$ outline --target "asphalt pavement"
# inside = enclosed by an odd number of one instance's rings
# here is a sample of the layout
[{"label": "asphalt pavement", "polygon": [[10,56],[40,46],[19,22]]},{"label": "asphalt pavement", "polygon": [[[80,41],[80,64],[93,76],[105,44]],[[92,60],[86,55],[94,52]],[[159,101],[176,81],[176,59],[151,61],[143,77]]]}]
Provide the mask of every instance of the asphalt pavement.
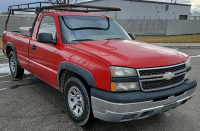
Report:
[{"label": "asphalt pavement", "polygon": [[[22,79],[15,79],[11,77],[8,65],[8,60],[4,58],[0,60],[0,131],[66,131],[89,131],[97,130],[100,131],[154,131],[200,131],[200,87],[198,84],[195,96],[185,104],[173,110],[144,119],[139,120],[120,123],[111,123],[98,120],[93,121],[92,123],[84,127],[80,127],[73,123],[70,118],[66,110],[64,102],[64,96],[60,92],[44,82],[34,76],[26,71]],[[200,83],[200,49],[182,49],[176,48],[176,50],[179,50],[191,56],[192,64],[191,77],[195,78]]]}]

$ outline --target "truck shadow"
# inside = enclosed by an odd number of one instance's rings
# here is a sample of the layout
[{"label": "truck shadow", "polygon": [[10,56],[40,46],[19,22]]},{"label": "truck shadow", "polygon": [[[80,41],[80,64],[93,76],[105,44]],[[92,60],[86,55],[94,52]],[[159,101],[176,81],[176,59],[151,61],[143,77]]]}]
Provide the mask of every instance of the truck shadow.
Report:
[{"label": "truck shadow", "polygon": [[125,122],[116,123],[112,122],[106,122],[99,120],[96,119],[96,120],[91,123],[84,126],[81,128],[85,131],[91,131],[95,130],[104,131],[111,131],[115,130],[120,131],[140,131],[142,126],[145,129],[149,129],[149,127],[154,127],[155,125],[155,128],[158,124],[158,123],[154,121],[157,121],[163,122],[166,121],[162,118],[164,118],[164,115],[162,114],[157,114],[159,115],[152,116],[152,117],[140,120],[131,121]]}]

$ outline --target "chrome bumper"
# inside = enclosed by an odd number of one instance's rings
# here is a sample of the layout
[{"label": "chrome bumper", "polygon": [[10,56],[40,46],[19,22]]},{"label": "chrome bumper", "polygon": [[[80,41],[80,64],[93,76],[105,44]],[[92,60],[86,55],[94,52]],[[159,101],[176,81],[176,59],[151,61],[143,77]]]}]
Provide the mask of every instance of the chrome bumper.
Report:
[{"label": "chrome bumper", "polygon": [[92,96],[91,98],[94,117],[105,121],[114,122],[121,122],[125,121],[141,119],[146,118],[159,113],[165,112],[169,110],[173,109],[188,101],[194,94],[195,92],[195,88],[192,89],[185,92],[185,93],[175,97],[176,96],[172,96],[167,99],[159,101],[153,102],[155,101],[149,101],[134,103],[122,104],[124,103],[114,103],[103,100],[100,99]]}]

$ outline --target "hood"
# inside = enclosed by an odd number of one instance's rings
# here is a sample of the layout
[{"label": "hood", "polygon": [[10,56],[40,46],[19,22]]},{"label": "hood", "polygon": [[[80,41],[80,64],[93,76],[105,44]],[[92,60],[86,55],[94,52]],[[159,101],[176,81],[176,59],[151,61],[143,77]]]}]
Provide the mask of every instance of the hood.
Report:
[{"label": "hood", "polygon": [[111,65],[129,67],[138,68],[142,68],[155,67],[173,65],[182,63],[186,61],[188,57],[186,54],[180,52],[175,50],[146,43],[138,41],[126,40],[102,40],[100,41],[88,41],[80,42],[77,44],[72,44],[67,47],[70,49],[75,50],[89,56],[94,58],[108,65],[109,66]]}]

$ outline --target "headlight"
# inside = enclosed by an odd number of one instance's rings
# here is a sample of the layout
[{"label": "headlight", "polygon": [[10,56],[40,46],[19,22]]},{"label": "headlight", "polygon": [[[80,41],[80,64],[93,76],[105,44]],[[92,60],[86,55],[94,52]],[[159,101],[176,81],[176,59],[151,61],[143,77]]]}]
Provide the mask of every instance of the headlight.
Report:
[{"label": "headlight", "polygon": [[117,91],[115,92],[126,91],[133,91],[141,89],[139,87],[139,83],[137,82],[131,82],[119,83],[111,82],[111,91]]},{"label": "headlight", "polygon": [[190,68],[191,66],[191,61],[190,56],[186,62],[186,68]]},{"label": "headlight", "polygon": [[132,68],[121,67],[113,66],[108,67],[110,68],[111,76],[114,77],[126,77],[133,76],[137,76],[136,70]]},{"label": "headlight", "polygon": [[189,72],[191,69],[191,61],[190,56],[186,62],[186,70],[185,79],[186,81],[189,77],[190,76]]}]

